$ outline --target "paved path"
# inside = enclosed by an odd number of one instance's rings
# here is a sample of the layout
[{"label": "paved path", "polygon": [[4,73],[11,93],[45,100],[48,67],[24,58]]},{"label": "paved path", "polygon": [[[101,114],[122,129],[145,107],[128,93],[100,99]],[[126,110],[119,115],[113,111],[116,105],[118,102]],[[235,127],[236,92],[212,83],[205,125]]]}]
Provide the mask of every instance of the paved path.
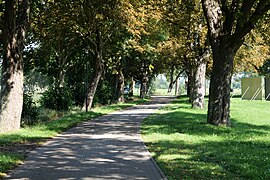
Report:
[{"label": "paved path", "polygon": [[6,179],[56,180],[73,180],[78,179],[82,180],[91,179],[123,179],[127,180],[136,179],[152,179],[150,180],[166,179],[163,174],[150,156],[149,152],[145,150],[145,147],[141,139],[139,127],[142,120],[159,108],[168,102],[173,98],[154,97],[152,102],[147,105],[139,105],[120,111],[116,112],[91,120],[69,130],[31,152],[30,153],[24,164],[15,169]]}]

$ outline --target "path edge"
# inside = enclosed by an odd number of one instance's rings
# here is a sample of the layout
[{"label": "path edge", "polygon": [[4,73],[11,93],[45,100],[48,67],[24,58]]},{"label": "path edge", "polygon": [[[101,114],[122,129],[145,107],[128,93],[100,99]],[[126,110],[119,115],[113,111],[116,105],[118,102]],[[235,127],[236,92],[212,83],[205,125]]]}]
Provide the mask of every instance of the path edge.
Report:
[{"label": "path edge", "polygon": [[158,172],[160,176],[161,176],[163,180],[168,180],[164,173],[158,165],[154,158],[152,156],[143,140],[141,130],[141,123],[140,121],[139,128],[140,126],[139,130],[139,134],[142,146],[144,147],[145,151],[147,154],[147,155],[150,159],[150,160]]}]

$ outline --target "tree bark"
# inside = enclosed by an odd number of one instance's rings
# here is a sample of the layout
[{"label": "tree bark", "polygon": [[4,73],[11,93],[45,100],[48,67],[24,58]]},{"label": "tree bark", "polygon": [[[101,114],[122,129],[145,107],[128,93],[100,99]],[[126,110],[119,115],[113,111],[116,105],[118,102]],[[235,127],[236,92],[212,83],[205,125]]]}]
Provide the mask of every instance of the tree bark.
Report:
[{"label": "tree bark", "polygon": [[9,0],[5,2],[5,9],[3,21],[3,35],[2,39],[3,41],[3,57],[2,70],[1,87],[0,110],[0,133],[5,132],[13,130],[17,130],[20,128],[20,124],[23,102],[23,61],[22,52],[24,48],[24,44],[29,18],[30,5],[28,0],[25,0],[18,2],[15,0]]},{"label": "tree bark", "polygon": [[145,75],[144,75],[141,81],[140,92],[140,98],[143,99],[146,97],[147,93],[147,87],[148,77]]},{"label": "tree bark", "polygon": [[180,71],[177,75],[175,79],[173,77],[173,72],[170,73],[172,73],[170,78],[170,82],[168,90],[168,94],[169,93],[171,92],[174,85],[175,83],[176,85],[176,83],[179,79],[180,75],[186,70],[181,70],[183,71]]},{"label": "tree bark", "polygon": [[194,78],[194,67],[193,69],[190,65],[190,68],[187,73],[188,73],[187,86],[186,84],[187,88],[187,95],[189,98],[189,102],[192,102],[193,94],[192,82],[195,81]]},{"label": "tree bark", "polygon": [[131,80],[129,92],[129,97],[132,97],[134,94],[135,86],[135,82],[132,77]]},{"label": "tree bark", "polygon": [[178,96],[179,94],[179,78],[178,76],[175,82],[175,96]]},{"label": "tree bark", "polygon": [[102,76],[104,69],[104,63],[102,55],[103,55],[103,44],[101,32],[102,31],[98,30],[96,32],[95,52],[95,60],[94,73],[91,80],[89,87],[88,86],[87,102],[84,103],[84,109],[91,109],[93,102],[94,97],[96,92],[97,87]]},{"label": "tree bark", "polygon": [[92,107],[93,101],[96,91],[97,87],[102,76],[102,71],[99,71],[95,73],[94,76],[91,81],[88,92],[87,99],[88,104],[84,104],[87,105],[87,109],[91,109]]},{"label": "tree bark", "polygon": [[119,70],[117,75],[116,76],[117,80],[116,78],[116,86],[115,99],[117,103],[124,102],[124,87],[125,85],[124,80],[124,76],[122,70]]},{"label": "tree bark", "polygon": [[203,109],[204,107],[205,86],[205,80],[206,66],[206,62],[199,62],[198,66],[194,69],[194,75],[192,76],[191,89],[192,89],[191,93],[192,99],[191,97],[192,108],[194,108]]},{"label": "tree bark", "polygon": [[189,96],[189,100],[191,103],[191,81],[193,73],[192,72],[191,63],[189,59],[188,59],[186,55],[184,55],[185,68],[185,72],[187,76],[187,81],[186,79],[185,85],[187,93],[188,98]]},{"label": "tree bark", "polygon": [[230,118],[230,98],[231,80],[233,73],[233,62],[237,47],[236,44],[234,47],[227,43],[221,41],[221,44],[215,45],[212,46],[214,63],[212,72],[211,77],[210,85],[209,100],[208,108],[207,123],[215,125],[224,125],[229,126],[231,125]]},{"label": "tree bark", "polygon": [[237,51],[242,44],[247,33],[248,33],[254,28],[256,24],[270,9],[270,0],[248,1],[243,1],[233,0],[230,4],[226,1],[206,0],[202,0],[203,9],[207,22],[209,38],[213,54],[213,68],[211,78],[207,122],[214,125],[225,125],[230,126],[230,91],[234,57]]},{"label": "tree bark", "polygon": [[55,82],[55,87],[57,88],[61,88],[65,86],[65,81],[66,73],[68,69],[69,68],[67,64],[68,64],[67,59],[68,61],[69,54],[67,53],[65,53],[65,49],[62,46],[62,42],[59,42],[59,46],[60,48],[55,52],[57,61],[57,65],[58,67],[56,71],[57,71]]},{"label": "tree bark", "polygon": [[170,70],[170,82],[167,93],[171,93],[174,83],[174,78],[173,77],[175,68],[173,65]]},{"label": "tree bark", "polygon": [[191,79],[191,94],[190,98],[192,106],[192,108],[194,108],[203,109],[204,107],[205,86],[205,82],[206,70],[207,59],[210,55],[210,52],[208,48],[204,48],[204,50],[201,49],[203,48],[199,48],[200,55],[198,55],[194,61],[193,61],[191,66],[192,70],[189,70],[193,73]]},{"label": "tree bark", "polygon": [[230,113],[230,97],[231,81],[233,73],[233,64],[235,55],[237,51],[240,47],[243,41],[239,40],[236,44],[228,40],[228,37],[224,36],[220,37],[218,41],[211,41],[211,45],[213,53],[213,66],[210,83],[209,96],[208,110],[207,119],[207,123],[219,126],[225,125],[226,126],[231,126]]},{"label": "tree bark", "polygon": [[58,74],[58,78],[55,80],[56,86],[56,88],[60,88],[64,87],[65,83],[66,70],[65,69],[61,69]]}]

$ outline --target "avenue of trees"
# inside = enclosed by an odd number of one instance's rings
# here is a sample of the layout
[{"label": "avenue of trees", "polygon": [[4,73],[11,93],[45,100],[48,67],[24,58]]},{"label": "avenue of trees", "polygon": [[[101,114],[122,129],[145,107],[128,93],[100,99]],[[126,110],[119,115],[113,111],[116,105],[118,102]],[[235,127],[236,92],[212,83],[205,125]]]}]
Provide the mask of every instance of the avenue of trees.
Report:
[{"label": "avenue of trees", "polygon": [[205,84],[205,78],[210,77],[210,89],[207,122],[214,125],[223,125],[230,126],[230,98],[231,80],[233,73],[241,71],[256,71],[266,75],[269,70],[269,44],[270,0],[198,0],[190,1],[162,0],[158,1],[150,0],[143,1],[137,0],[25,0],[0,0],[0,22],[1,80],[0,109],[0,133],[20,128],[22,114],[24,115],[28,102],[31,109],[31,93],[37,88],[44,88],[40,103],[45,107],[58,110],[67,110],[72,106],[77,106],[87,110],[97,103],[106,104],[124,101],[124,89],[128,85],[130,97],[135,81],[140,83],[140,95],[143,99],[148,92],[152,80],[156,74],[166,74],[170,81],[168,92],[177,81],[180,75],[185,74],[188,79],[187,89],[191,104],[193,108],[204,108]]}]

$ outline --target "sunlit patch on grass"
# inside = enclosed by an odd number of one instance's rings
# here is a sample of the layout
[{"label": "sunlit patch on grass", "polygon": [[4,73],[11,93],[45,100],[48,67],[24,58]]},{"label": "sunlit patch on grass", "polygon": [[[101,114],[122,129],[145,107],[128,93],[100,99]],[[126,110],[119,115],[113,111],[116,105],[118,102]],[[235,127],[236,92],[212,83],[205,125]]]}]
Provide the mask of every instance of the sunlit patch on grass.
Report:
[{"label": "sunlit patch on grass", "polygon": [[265,102],[257,101],[251,102],[238,99],[232,99],[232,111],[231,109],[232,124],[232,128],[222,127],[218,127],[206,124],[206,110],[201,110],[191,109],[187,99],[181,98],[144,121],[142,125],[142,132],[144,141],[152,154],[169,179],[270,179],[270,150],[270,123],[269,119],[270,115],[270,111],[266,110],[270,108],[270,102]]},{"label": "sunlit patch on grass", "polygon": [[23,162],[22,161],[23,157],[15,154],[7,153],[0,153],[0,177],[2,177],[6,175],[4,172],[5,172],[11,168],[14,167],[19,164]]},{"label": "sunlit patch on grass", "polygon": [[170,161],[174,160],[179,159],[185,160],[193,158],[191,157],[193,156],[186,154],[166,154],[168,155],[163,155],[159,156],[159,159],[162,160]]}]

